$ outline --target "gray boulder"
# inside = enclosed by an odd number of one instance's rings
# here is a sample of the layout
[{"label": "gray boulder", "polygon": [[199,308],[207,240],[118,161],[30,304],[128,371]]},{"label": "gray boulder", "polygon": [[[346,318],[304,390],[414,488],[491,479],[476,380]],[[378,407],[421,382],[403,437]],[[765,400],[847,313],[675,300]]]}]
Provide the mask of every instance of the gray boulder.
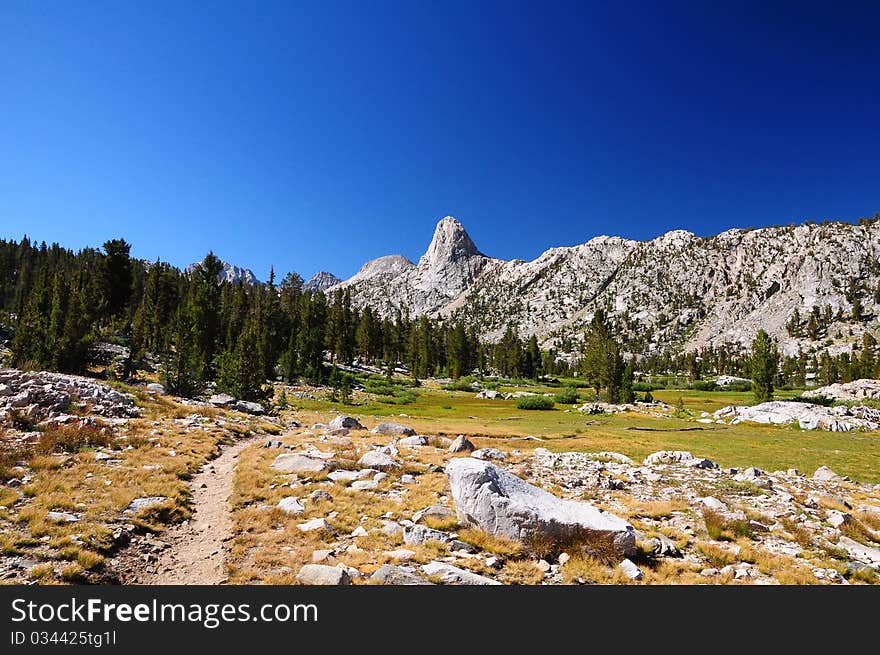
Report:
[{"label": "gray boulder", "polygon": [[370,576],[370,581],[374,583],[386,585],[428,585],[432,584],[416,574],[414,568],[384,564]]},{"label": "gray boulder", "polygon": [[428,446],[428,437],[421,435],[414,435],[412,436],[405,437],[396,442],[400,445],[412,447],[415,446]]},{"label": "gray boulder", "polygon": [[370,468],[382,471],[398,468],[399,464],[388,454],[376,450],[372,450],[364,454],[358,461],[358,465],[364,468]]},{"label": "gray boulder", "polygon": [[305,508],[298,498],[289,495],[278,502],[277,507],[286,514],[298,514],[303,512]]},{"label": "gray boulder", "polygon": [[358,420],[353,417],[345,415],[340,415],[333,418],[328,425],[329,429],[334,430],[339,429],[360,430],[364,430],[366,429]]},{"label": "gray boulder", "polygon": [[502,461],[507,459],[507,455],[498,449],[494,448],[483,448],[472,452],[471,455],[474,458],[484,460],[495,460]]},{"label": "gray boulder", "polygon": [[404,542],[409,545],[418,545],[430,541],[436,541],[445,542],[449,541],[450,537],[447,533],[439,530],[432,529],[422,525],[413,525],[405,528],[404,535]]},{"label": "gray boulder", "polygon": [[212,395],[209,399],[209,404],[219,407],[227,407],[231,405],[236,402],[236,398],[224,393]]},{"label": "gray boulder", "polygon": [[233,407],[238,411],[254,415],[262,415],[266,413],[265,409],[261,404],[253,402],[239,400],[235,402]]},{"label": "gray boulder", "polygon": [[328,462],[324,460],[294,453],[278,455],[272,463],[271,468],[277,471],[288,473],[294,473],[300,475],[314,475],[326,471],[329,467]]},{"label": "gray boulder", "polygon": [[415,430],[397,423],[386,422],[378,425],[372,430],[373,433],[378,434],[400,435],[407,436],[415,435]]},{"label": "gray boulder", "polygon": [[633,526],[622,519],[586,503],[559,498],[488,462],[470,458],[458,458],[449,462],[446,467],[459,519],[496,535],[502,535],[522,541],[536,535],[556,541],[562,541],[599,536],[606,538],[624,555],[635,554],[635,532]]},{"label": "gray boulder", "polygon": [[351,582],[350,576],[345,569],[332,566],[317,564],[306,564],[300,570],[296,577],[297,582],[304,585],[328,585],[332,586],[343,585],[349,585]]},{"label": "gray boulder", "polygon": [[472,572],[446,563],[434,561],[422,566],[423,572],[429,576],[437,577],[445,584],[474,585],[500,585],[501,583],[490,578],[476,574]]},{"label": "gray boulder", "polygon": [[449,453],[467,452],[471,452],[475,450],[474,444],[464,435],[459,435],[452,443],[449,448]]}]

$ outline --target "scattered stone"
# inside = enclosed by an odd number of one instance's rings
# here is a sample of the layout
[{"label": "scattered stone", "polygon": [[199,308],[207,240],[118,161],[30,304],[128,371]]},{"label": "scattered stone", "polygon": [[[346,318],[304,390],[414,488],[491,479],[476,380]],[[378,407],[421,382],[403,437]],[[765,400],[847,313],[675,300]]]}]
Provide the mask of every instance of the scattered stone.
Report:
[{"label": "scattered stone", "polygon": [[840,528],[851,523],[852,518],[850,514],[841,512],[836,510],[828,510],[827,515],[828,524],[835,528]]},{"label": "scattered stone", "polygon": [[396,561],[407,561],[411,559],[416,555],[415,551],[410,550],[408,549],[401,548],[393,550],[383,552],[383,555],[392,559]]},{"label": "scattered stone", "polygon": [[619,565],[619,567],[630,580],[639,580],[643,578],[643,571],[634,563],[628,559],[624,559]]},{"label": "scattered stone", "polygon": [[835,481],[840,479],[840,476],[828,467],[823,465],[816,470],[813,475],[813,479],[823,481]]},{"label": "scattered stone", "polygon": [[681,557],[681,553],[674,541],[662,534],[647,541],[646,544],[652,554],[657,557],[669,557],[676,558]]},{"label": "scattered stone", "polygon": [[57,511],[49,511],[47,515],[48,520],[58,523],[71,523],[80,521],[80,517],[67,512]]},{"label": "scattered stone", "polygon": [[378,425],[372,430],[373,433],[378,434],[399,435],[410,436],[415,434],[415,430],[397,423],[386,422]]},{"label": "scattered stone", "polygon": [[159,496],[152,497],[144,497],[133,499],[125,511],[126,512],[136,513],[163,503],[169,499],[167,497]]},{"label": "scattered stone", "polygon": [[409,446],[407,447],[428,446],[428,437],[421,435],[415,435],[411,436],[405,437],[398,441],[398,445]]},{"label": "scattered stone", "polygon": [[318,564],[323,562],[329,559],[333,555],[334,551],[330,549],[321,549],[313,551],[312,556],[312,563]]},{"label": "scattered stone", "polygon": [[356,480],[360,480],[373,475],[373,471],[369,469],[364,469],[356,471],[338,469],[328,474],[328,479],[337,482],[348,483]]},{"label": "scattered stone", "polygon": [[431,583],[418,575],[413,568],[384,564],[370,576],[370,580],[375,583],[387,585],[430,585]]},{"label": "scattered stone", "polygon": [[379,483],[374,479],[369,480],[358,480],[354,482],[350,485],[350,488],[356,491],[363,491],[372,490],[377,488]]},{"label": "scattered stone", "polygon": [[463,435],[459,435],[452,443],[449,448],[449,453],[467,452],[471,452],[475,450],[474,444]]},{"label": "scattered stone", "polygon": [[372,450],[363,455],[358,462],[358,465],[367,468],[377,469],[381,471],[394,469],[399,467],[399,463],[393,459],[390,455],[381,452],[377,450]]},{"label": "scattered stone", "polygon": [[353,530],[350,534],[350,536],[355,537],[361,537],[369,535],[367,531],[363,526],[359,526]]},{"label": "scattered stone", "polygon": [[165,395],[166,393],[165,387],[161,384],[157,383],[151,383],[146,385],[146,391],[152,394]]},{"label": "scattered stone", "polygon": [[550,563],[543,559],[535,562],[535,567],[543,573],[547,573],[550,571],[551,567]]},{"label": "scattered stone", "polygon": [[500,585],[501,583],[490,578],[483,576],[474,573],[446,563],[434,561],[422,566],[423,572],[431,577],[437,577],[445,584],[476,585]]},{"label": "scattered stone", "polygon": [[315,518],[311,520],[297,525],[298,529],[303,532],[310,532],[319,530],[323,530],[328,532],[332,532],[332,527],[324,518]]},{"label": "scattered stone", "polygon": [[272,463],[271,468],[277,471],[302,475],[312,475],[324,472],[329,468],[328,462],[324,460],[300,454],[292,453],[278,455]]},{"label": "scattered stone", "polygon": [[329,502],[333,500],[332,496],[326,491],[318,489],[312,492],[309,497],[312,502]]},{"label": "scattered stone", "polygon": [[696,458],[688,451],[658,451],[647,456],[643,462],[645,466],[665,464],[687,463]]},{"label": "scattered stone", "polygon": [[208,400],[209,404],[219,407],[228,407],[236,402],[236,398],[224,393],[212,395]]},{"label": "scattered stone", "polygon": [[300,570],[296,577],[297,582],[306,585],[347,585],[351,584],[351,579],[346,569],[337,567],[318,564],[306,564]]},{"label": "scattered stone", "polygon": [[450,539],[449,535],[445,532],[433,529],[420,525],[407,526],[404,532],[404,543],[411,545],[418,545],[432,540],[446,542]]},{"label": "scattered stone", "polygon": [[265,409],[261,404],[253,402],[239,400],[234,403],[234,409],[241,412],[256,415],[262,415],[266,413]]},{"label": "scattered stone", "polygon": [[441,505],[433,505],[421,510],[415,512],[412,517],[412,521],[415,523],[419,523],[428,518],[432,518],[442,520],[451,518],[455,516],[455,513],[448,507]]},{"label": "scattered stone", "polygon": [[366,429],[358,420],[353,417],[345,415],[340,415],[333,418],[329,423],[328,427],[332,430],[339,429],[360,430],[364,430]]},{"label": "scattered stone", "polygon": [[303,512],[305,508],[298,498],[289,495],[278,502],[277,507],[286,514],[298,514]]},{"label": "scattered stone", "polygon": [[482,460],[492,460],[503,461],[507,459],[507,454],[495,448],[486,448],[482,449],[476,450],[471,453],[471,457]]}]

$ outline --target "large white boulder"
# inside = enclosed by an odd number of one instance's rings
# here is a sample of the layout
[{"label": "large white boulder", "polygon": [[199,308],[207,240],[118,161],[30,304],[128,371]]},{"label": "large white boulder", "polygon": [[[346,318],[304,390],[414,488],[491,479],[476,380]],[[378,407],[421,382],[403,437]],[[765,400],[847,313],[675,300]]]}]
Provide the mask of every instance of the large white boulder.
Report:
[{"label": "large white boulder", "polygon": [[446,468],[459,519],[496,535],[502,535],[518,540],[525,540],[536,534],[559,542],[598,534],[605,534],[624,555],[634,554],[635,548],[635,532],[633,526],[622,519],[586,503],[559,498],[488,462],[472,458],[458,458],[450,461]]}]

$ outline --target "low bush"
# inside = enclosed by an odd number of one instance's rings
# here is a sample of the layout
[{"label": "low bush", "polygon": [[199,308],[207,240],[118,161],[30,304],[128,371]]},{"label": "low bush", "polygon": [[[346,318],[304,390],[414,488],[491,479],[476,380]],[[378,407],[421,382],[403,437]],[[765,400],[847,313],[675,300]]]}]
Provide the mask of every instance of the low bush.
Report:
[{"label": "low bush", "polygon": [[813,396],[807,397],[801,395],[790,398],[784,400],[791,402],[799,402],[812,404],[826,407],[830,407],[835,403],[835,399],[824,396]]},{"label": "low bush", "polygon": [[524,396],[516,399],[516,408],[524,410],[550,410],[554,408],[555,403],[552,397],[541,396]]},{"label": "low bush", "polygon": [[561,404],[576,404],[579,400],[579,395],[576,387],[568,386],[561,390],[561,392],[555,395],[555,402]]}]

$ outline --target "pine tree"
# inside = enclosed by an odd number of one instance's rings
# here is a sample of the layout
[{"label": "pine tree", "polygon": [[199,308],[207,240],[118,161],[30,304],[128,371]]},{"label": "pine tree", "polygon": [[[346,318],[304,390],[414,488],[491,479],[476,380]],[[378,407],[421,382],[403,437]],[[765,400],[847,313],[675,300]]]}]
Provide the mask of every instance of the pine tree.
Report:
[{"label": "pine tree", "polygon": [[774,389],[773,382],[777,372],[778,362],[779,357],[777,348],[774,342],[764,330],[759,330],[753,343],[750,364],[753,390],[756,402],[760,403],[772,400]]}]

